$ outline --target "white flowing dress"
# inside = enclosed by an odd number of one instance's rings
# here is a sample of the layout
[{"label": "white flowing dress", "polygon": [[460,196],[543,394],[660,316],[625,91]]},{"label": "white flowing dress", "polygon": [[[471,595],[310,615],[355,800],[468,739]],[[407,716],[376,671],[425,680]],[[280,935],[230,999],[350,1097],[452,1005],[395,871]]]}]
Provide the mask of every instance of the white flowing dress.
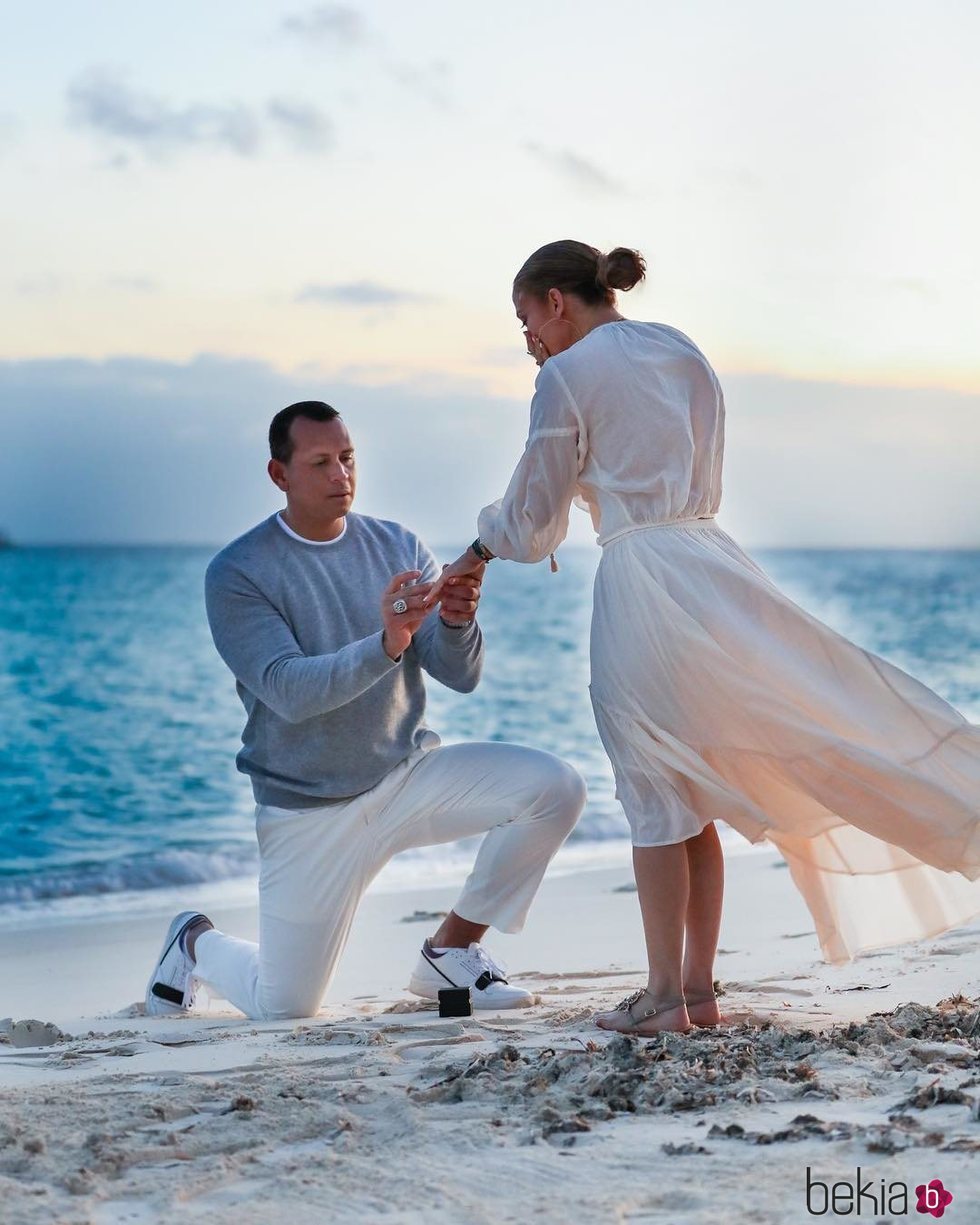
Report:
[{"label": "white flowing dress", "polygon": [[980,915],[980,728],[913,676],[841,636],[790,600],[719,525],[725,411],[722,391],[710,364],[690,338],[666,325],[626,320],[602,324],[542,366],[536,379],[527,444],[503,498],[480,512],[479,536],[498,557],[527,562],[543,560],[565,539],[572,499],[588,507],[603,553],[596,573],[591,640],[591,697],[599,734],[610,759],[635,846],[682,842],[719,817],[753,843],[767,839],[782,853],[813,917],[825,960],[844,963],[857,953],[931,936]]}]

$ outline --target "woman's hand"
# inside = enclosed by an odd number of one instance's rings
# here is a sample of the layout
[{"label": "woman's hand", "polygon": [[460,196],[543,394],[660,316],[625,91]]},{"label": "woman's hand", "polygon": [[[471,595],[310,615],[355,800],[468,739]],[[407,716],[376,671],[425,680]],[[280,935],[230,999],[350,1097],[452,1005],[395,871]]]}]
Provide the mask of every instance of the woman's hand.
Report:
[{"label": "woman's hand", "polygon": [[540,368],[551,355],[539,337],[533,335],[529,333],[527,337],[527,346],[528,352],[534,360],[536,365]]},{"label": "woman's hand", "polygon": [[477,580],[477,585],[482,582],[482,578],[486,568],[486,563],[476,555],[470,547],[454,562],[444,567],[441,575],[436,579],[427,595],[425,605],[427,609],[433,607],[440,597],[440,593],[449,580],[473,579]]},{"label": "woman's hand", "polygon": [[[555,353],[563,351],[582,338],[583,334],[576,324],[563,316],[554,316],[545,322],[537,334],[531,333],[525,327],[525,335],[528,354],[534,358],[536,364],[539,368]],[[565,325],[572,329],[572,334],[566,332],[558,335],[558,339],[549,338],[550,348],[545,343],[542,338],[544,331],[550,326],[557,323]]]}]

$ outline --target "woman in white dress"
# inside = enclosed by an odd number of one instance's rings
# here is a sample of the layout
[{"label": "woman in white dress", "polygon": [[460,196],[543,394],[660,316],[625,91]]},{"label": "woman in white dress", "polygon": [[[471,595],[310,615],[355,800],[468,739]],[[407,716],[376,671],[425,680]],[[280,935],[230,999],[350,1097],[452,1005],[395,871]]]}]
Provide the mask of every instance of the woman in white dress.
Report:
[{"label": "woman in white dress", "polygon": [[503,498],[480,512],[477,541],[442,577],[465,573],[492,556],[530,563],[549,557],[565,537],[573,498],[588,506],[603,554],[595,578],[590,691],[595,717],[632,833],[634,867],[649,959],[648,987],[595,1019],[601,1027],[642,1034],[719,1024],[713,981],[723,897],[723,857],[714,821],[721,818],[752,842],[768,839],[782,853],[813,917],[825,960],[845,963],[857,953],[934,935],[980,914],[980,729],[914,677],[839,635],[787,598],[717,522],[722,486],[724,403],[721,387],[707,359],[687,336],[670,326],[626,319],[617,311],[615,290],[629,290],[645,276],[640,254],[621,247],[607,254],[568,239],[542,247],[527,260],[514,280],[513,303],[538,366],[527,444]]}]

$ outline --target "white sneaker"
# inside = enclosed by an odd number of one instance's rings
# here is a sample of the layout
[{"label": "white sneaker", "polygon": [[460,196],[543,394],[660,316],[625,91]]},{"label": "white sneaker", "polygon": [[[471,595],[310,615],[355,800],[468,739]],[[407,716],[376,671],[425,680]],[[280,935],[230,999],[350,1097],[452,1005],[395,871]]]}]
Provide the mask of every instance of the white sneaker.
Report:
[{"label": "white sneaker", "polygon": [[502,967],[495,962],[478,942],[473,942],[466,948],[450,948],[440,952],[435,950],[427,937],[423,945],[418,963],[410,979],[409,988],[413,993],[428,999],[437,1000],[439,990],[451,987],[470,989],[471,1002],[474,1009],[499,1009],[531,1006],[536,1002],[532,993],[508,983]]},{"label": "white sneaker", "polygon": [[196,981],[193,976],[195,962],[184,950],[181,936],[194,921],[207,917],[197,912],[187,912],[179,913],[169,925],[160,956],[148,981],[145,998],[145,1013],[149,1016],[176,1015],[187,1011],[193,1006],[196,987]]}]

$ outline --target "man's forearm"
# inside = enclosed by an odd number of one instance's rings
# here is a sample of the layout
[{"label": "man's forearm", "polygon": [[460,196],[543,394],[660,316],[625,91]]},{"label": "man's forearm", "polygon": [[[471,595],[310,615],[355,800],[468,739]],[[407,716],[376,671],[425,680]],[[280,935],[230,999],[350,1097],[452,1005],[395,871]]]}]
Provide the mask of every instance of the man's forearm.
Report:
[{"label": "man's forearm", "polygon": [[386,653],[380,629],[376,634],[346,645],[335,652],[314,656],[291,653],[263,660],[227,647],[221,653],[237,678],[278,715],[290,723],[298,723],[341,707],[356,698],[382,677],[400,665]]},{"label": "man's forearm", "polygon": [[416,636],[415,645],[422,666],[434,679],[458,692],[470,692],[477,686],[481,675],[484,649],[482,631],[475,619],[464,626],[449,626],[437,616],[431,630],[422,641]]},{"label": "man's forearm", "polygon": [[209,623],[217,650],[238,681],[285,721],[297,723],[335,709],[353,700],[400,663],[389,656],[382,642],[382,630],[345,645],[332,652],[316,655],[304,654],[290,626],[276,607],[251,583],[233,571],[230,576],[216,575],[208,579],[205,592]]}]

